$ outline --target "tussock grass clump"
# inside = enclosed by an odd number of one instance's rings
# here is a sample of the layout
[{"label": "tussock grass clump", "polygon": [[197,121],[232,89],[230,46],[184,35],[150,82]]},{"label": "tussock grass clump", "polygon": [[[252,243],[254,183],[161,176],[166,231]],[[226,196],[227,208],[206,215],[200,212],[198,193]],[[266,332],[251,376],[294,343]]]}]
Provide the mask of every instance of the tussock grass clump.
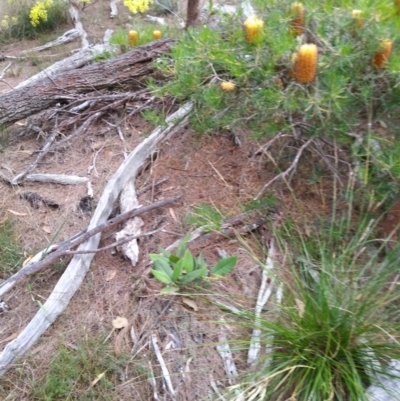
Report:
[{"label": "tussock grass clump", "polygon": [[283,300],[281,304],[267,310],[256,324],[261,331],[262,347],[265,350],[254,371],[239,385],[235,388],[237,392],[233,399],[317,401],[323,400],[342,401],[366,401],[366,387],[377,382],[378,375],[390,376],[386,369],[390,360],[400,358],[400,304],[399,265],[400,245],[396,245],[390,250],[385,250],[386,242],[377,236],[376,223],[368,214],[356,220],[351,203],[348,216],[333,216],[329,222],[318,221],[306,235],[300,227],[293,223],[287,223],[274,232],[285,261],[279,268],[278,278],[284,285]]}]

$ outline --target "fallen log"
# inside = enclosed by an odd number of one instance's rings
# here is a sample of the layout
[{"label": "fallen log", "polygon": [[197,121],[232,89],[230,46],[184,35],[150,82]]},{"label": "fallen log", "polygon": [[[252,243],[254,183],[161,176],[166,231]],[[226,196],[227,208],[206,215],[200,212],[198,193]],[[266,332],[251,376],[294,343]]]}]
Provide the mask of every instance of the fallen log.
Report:
[{"label": "fallen log", "polygon": [[91,65],[75,70],[62,73],[52,78],[46,78],[26,86],[9,91],[0,97],[0,127],[5,128],[20,120],[36,114],[53,106],[60,102],[65,102],[66,95],[82,94],[96,91],[122,88],[128,85],[134,90],[143,87],[149,75],[157,69],[152,63],[157,57],[168,52],[173,44],[175,39],[165,38],[134,49],[118,57]]},{"label": "fallen log", "polygon": [[[100,239],[100,233],[91,237],[77,248],[80,254],[74,256],[49,297],[30,322],[15,339],[8,343],[0,354],[0,377],[9,369],[11,363],[18,357],[24,354],[40,337],[65,309],[82,282],[89,269],[95,253],[85,253],[89,250],[92,251],[97,249]],[[87,230],[88,231],[106,222],[121,191],[130,180],[134,179],[147,159],[159,146],[162,142],[168,139],[186,125],[193,108],[193,104],[187,103],[166,119],[166,126],[159,127],[134,150],[123,163],[111,179],[107,183]],[[4,287],[4,291],[9,290]]]}]

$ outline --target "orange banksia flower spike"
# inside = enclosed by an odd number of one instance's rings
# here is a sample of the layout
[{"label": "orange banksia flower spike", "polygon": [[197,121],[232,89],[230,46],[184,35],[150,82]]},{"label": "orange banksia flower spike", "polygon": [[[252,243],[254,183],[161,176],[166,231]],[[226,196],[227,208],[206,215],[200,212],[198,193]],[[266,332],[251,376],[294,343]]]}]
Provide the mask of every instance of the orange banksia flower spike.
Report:
[{"label": "orange banksia flower spike", "polygon": [[362,10],[354,9],[356,10],[352,10],[351,14],[356,23],[357,28],[362,28],[364,24],[364,21],[362,17]]},{"label": "orange banksia flower spike", "polygon": [[230,81],[222,81],[220,85],[222,90],[225,91],[229,92],[234,91],[236,87],[235,83],[234,83]]},{"label": "orange banksia flower spike", "polygon": [[293,67],[291,72],[291,76],[297,81],[301,83],[309,83],[313,81],[316,75],[317,70],[318,54],[318,47],[314,44],[303,44],[299,49],[295,56],[292,59]]},{"label": "orange banksia flower spike", "polygon": [[261,39],[264,22],[256,16],[252,16],[247,18],[245,22],[244,21],[245,36],[247,43],[252,44],[256,44]]},{"label": "orange banksia flower spike", "polygon": [[400,16],[400,0],[394,0],[394,4],[396,12],[397,15]]},{"label": "orange banksia flower spike", "polygon": [[138,32],[134,30],[130,30],[128,35],[129,37],[129,44],[132,46],[137,46],[138,42]]},{"label": "orange banksia flower spike", "polygon": [[291,5],[291,10],[290,8],[291,13],[293,16],[293,18],[290,23],[290,29],[291,33],[295,36],[299,36],[303,34],[305,25],[305,9],[302,3],[298,2],[296,2]]},{"label": "orange banksia flower spike", "polygon": [[156,40],[161,38],[162,36],[162,32],[158,30],[154,30],[156,31],[153,31],[153,39]]},{"label": "orange banksia flower spike", "polygon": [[378,68],[384,68],[386,65],[389,59],[393,49],[393,42],[390,40],[386,39],[381,42],[380,45],[381,50],[375,53],[374,56],[373,61],[373,65]]}]

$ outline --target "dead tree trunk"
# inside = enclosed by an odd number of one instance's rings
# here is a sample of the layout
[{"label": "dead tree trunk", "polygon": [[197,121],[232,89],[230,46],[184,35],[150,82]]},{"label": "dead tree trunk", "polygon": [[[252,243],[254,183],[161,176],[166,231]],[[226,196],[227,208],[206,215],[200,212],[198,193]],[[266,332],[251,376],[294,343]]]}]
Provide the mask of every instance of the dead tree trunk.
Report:
[{"label": "dead tree trunk", "polygon": [[187,16],[185,29],[186,29],[190,26],[195,26],[197,22],[199,17],[200,5],[200,0],[188,0],[187,3]]},{"label": "dead tree trunk", "polygon": [[53,78],[47,78],[21,88],[15,89],[0,96],[0,127],[4,128],[18,121],[54,106],[58,103],[68,101],[70,95],[82,94],[107,89],[116,89],[128,86],[130,91],[142,88],[150,74],[156,70],[152,63],[159,56],[168,52],[174,42],[170,37],[137,48],[118,57],[81,68],[63,73]]}]

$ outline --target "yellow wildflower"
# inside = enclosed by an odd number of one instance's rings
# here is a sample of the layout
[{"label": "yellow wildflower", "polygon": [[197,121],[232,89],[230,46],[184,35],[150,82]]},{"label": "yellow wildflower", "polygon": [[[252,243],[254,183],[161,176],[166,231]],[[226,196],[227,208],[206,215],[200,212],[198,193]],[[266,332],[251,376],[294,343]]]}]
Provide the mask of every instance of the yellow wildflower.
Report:
[{"label": "yellow wildflower", "polygon": [[148,10],[153,0],[124,0],[124,5],[134,14],[138,13],[136,12],[140,12],[142,13]]},{"label": "yellow wildflower", "polygon": [[1,24],[1,27],[5,29],[8,29],[9,25],[7,20],[5,19],[3,19],[0,24]]},{"label": "yellow wildflower", "polygon": [[35,27],[39,25],[41,21],[46,22],[48,17],[48,10],[53,4],[53,0],[45,0],[43,1],[38,1],[32,8],[30,12],[30,18],[31,24],[34,28]]}]

